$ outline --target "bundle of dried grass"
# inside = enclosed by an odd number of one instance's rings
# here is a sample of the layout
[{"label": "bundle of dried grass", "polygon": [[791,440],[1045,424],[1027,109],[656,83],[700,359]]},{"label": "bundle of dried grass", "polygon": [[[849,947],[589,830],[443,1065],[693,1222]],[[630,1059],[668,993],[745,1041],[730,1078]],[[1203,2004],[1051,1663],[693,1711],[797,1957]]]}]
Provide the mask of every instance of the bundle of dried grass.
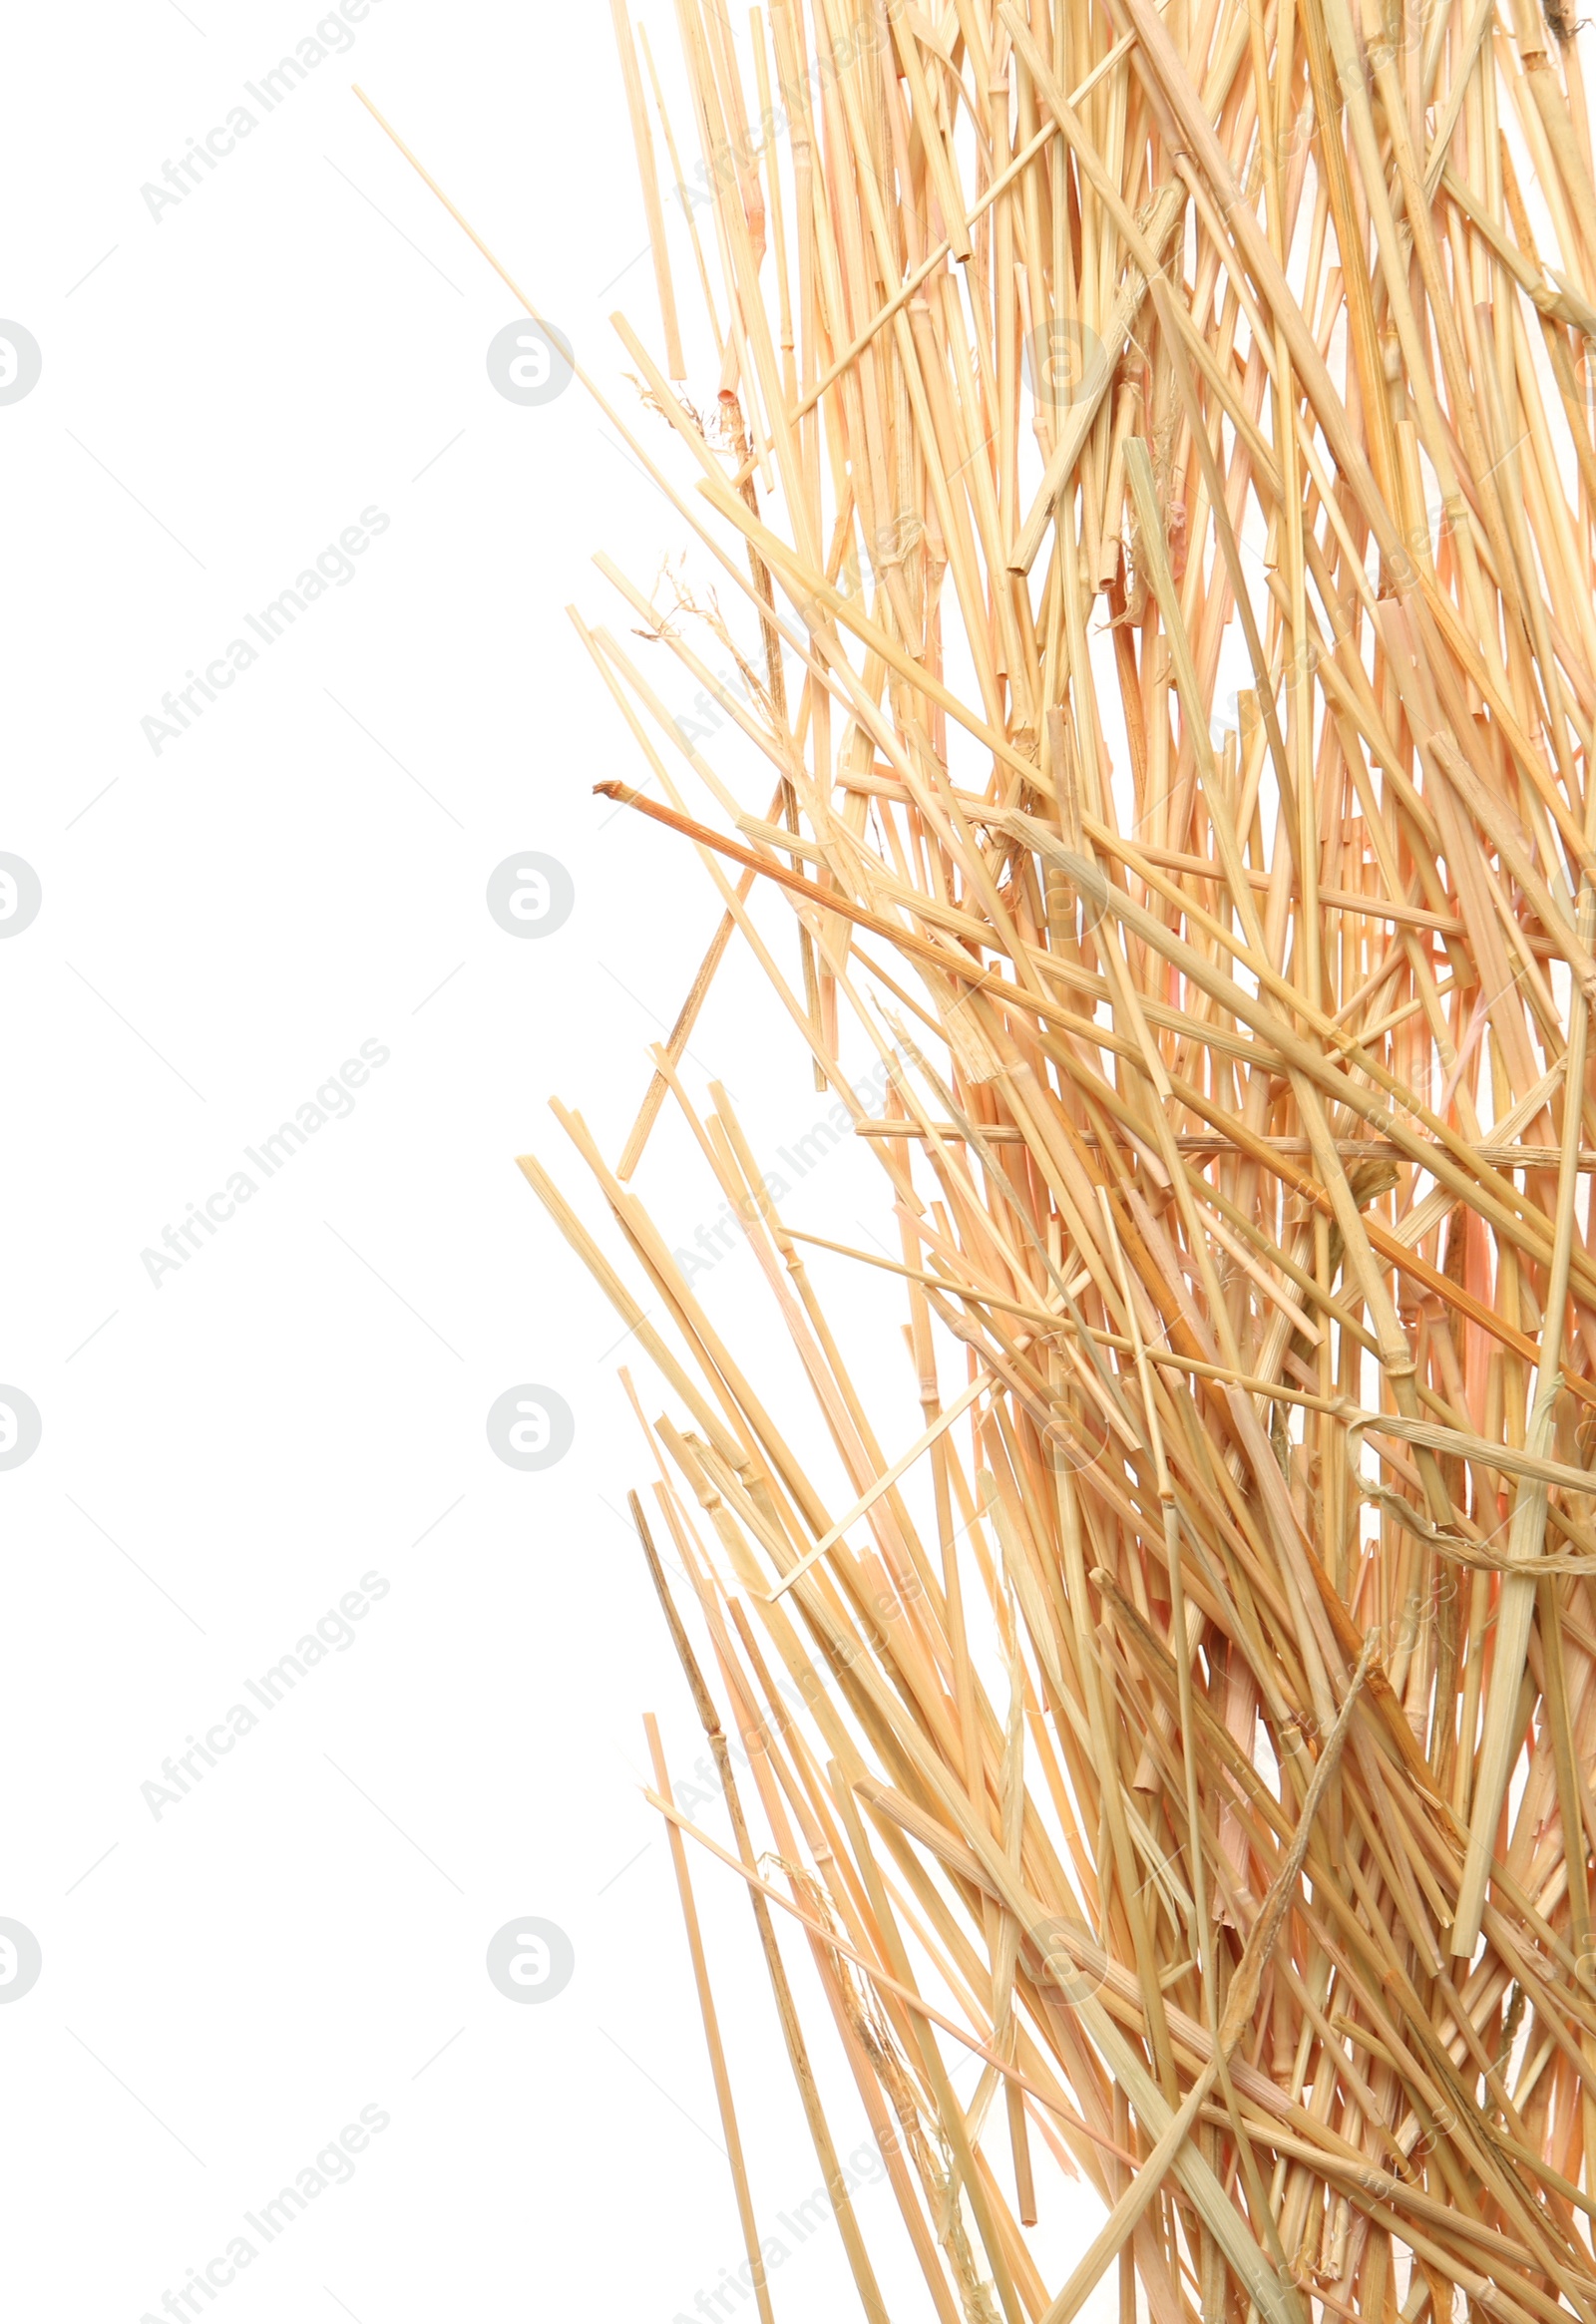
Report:
[{"label": "bundle of dried grass", "polygon": [[[777,1922],[809,1946],[939,2317],[1065,2323],[1115,2265],[1123,2317],[1434,2317],[1596,2318],[1596,2029],[1590,1903],[1596,1693],[1596,1237],[1589,1011],[1596,988],[1595,570],[1596,181],[1572,27],[1511,0],[770,0],[735,40],[719,7],[676,0],[693,125],[668,120],[647,48],[613,0],[658,278],[661,358],[616,318],[651,414],[621,423],[762,640],[724,709],[769,764],[772,798],[743,799],[674,724],[637,655],[578,620],[650,781],[600,786],[654,821],[672,874],[694,848],[725,912],[618,1163],[557,1106],[649,1289],[638,1298],[536,1159],[521,1166],[662,1376],[672,1413],[649,1424],[661,1479],[635,1517],[732,1803],[735,1854],[692,1832],[659,1769],[761,2314],[773,2305],[691,1899],[685,1831],[746,1882],[796,2078],[866,2314],[885,2315],[788,1986]],[[678,1068],[705,991],[739,933],[882,1169],[900,1280],[927,1427],[907,1448],[879,1442],[859,1380],[875,1350],[839,1346],[728,1102],[701,1116]],[[679,1102],[801,1358],[854,1503],[826,1502],[629,1184],[664,1098]],[[1042,2281],[1026,2238],[1049,2161],[1096,2185],[1107,2223],[1061,2286]],[[719,371],[716,425],[689,403],[675,285],[688,246]],[[713,688],[691,620],[603,567],[657,649]],[[839,1065],[840,1018],[889,1065],[889,1119],[867,1119]],[[662,1528],[714,1653],[707,1684],[653,1548]],[[673,249],[659,190],[695,139],[705,167]],[[748,1744],[758,1811],[734,1786],[722,1725]],[[972,2106],[949,2081],[960,2045],[986,2062]],[[755,887],[791,906],[790,939],[749,909]]]}]

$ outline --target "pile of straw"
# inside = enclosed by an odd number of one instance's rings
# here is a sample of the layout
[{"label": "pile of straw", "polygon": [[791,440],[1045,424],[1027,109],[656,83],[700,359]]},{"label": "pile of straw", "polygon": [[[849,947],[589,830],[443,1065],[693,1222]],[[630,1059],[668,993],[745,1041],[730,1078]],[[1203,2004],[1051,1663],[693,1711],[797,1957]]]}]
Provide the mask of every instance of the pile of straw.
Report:
[{"label": "pile of straw", "polygon": [[[731,1803],[734,1850],[692,1829],[659,1771],[760,2313],[776,2312],[687,1874],[746,1884],[796,2080],[866,2315],[887,2313],[788,1984],[786,1949],[808,1947],[941,2324],[1063,2324],[1114,2268],[1122,2319],[1388,2317],[1596,2318],[1596,1998],[1590,1918],[1596,1730],[1596,1237],[1589,1011],[1596,989],[1595,612],[1596,183],[1573,26],[1512,0],[772,0],[733,32],[717,4],[676,0],[692,120],[666,115],[652,55],[612,0],[656,265],[658,348],[616,318],[641,403],[616,416],[741,615],[696,614],[602,567],[649,647],[577,623],[624,719],[634,783],[599,786],[654,822],[662,880],[707,874],[724,914],[623,1153],[610,1165],[578,1115],[557,1107],[625,1245],[614,1264],[538,1159],[521,1166],[658,1372],[667,1411],[639,1410],[660,1474],[635,1516]],[[839,1345],[729,1103],[685,1085],[682,1051],[717,969],[751,955],[883,1173],[881,1221],[904,1302],[926,1432],[881,1442],[864,1391],[885,1352]],[[773,1411],[632,1188],[661,1101],[681,1106],[803,1365],[853,1504],[824,1499]],[[742,635],[742,682],[717,690],[769,774],[744,798],[671,720],[651,656],[703,685]],[[1042,2281],[1027,2232],[1059,2166],[1099,2189],[1107,2222],[1062,2284]],[[838,1061],[841,1033],[891,1070],[887,1119],[867,1119]],[[973,2104],[955,2095],[950,2060],[985,2061]],[[747,1745],[752,1782],[734,1783],[723,1729]]]}]

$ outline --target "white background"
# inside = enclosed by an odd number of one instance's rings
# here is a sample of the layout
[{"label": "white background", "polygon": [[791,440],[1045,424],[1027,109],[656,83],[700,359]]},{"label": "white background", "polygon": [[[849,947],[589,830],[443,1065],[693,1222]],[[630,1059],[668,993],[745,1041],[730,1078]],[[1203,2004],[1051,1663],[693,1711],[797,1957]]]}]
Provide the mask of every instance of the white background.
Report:
[{"label": "white background", "polygon": [[[647,655],[589,558],[602,547],[646,587],[686,531],[579,388],[536,410],[495,394],[484,353],[516,304],[350,93],[357,79],[652,445],[605,317],[617,303],[659,344],[607,8],[377,0],[353,39],[267,117],[243,92],[316,25],[312,6],[128,0],[8,18],[0,156],[7,227],[0,305],[44,350],[40,385],[0,413],[6,719],[0,846],[36,867],[44,909],[0,954],[7,1093],[0,1373],[40,1407],[41,1448],[0,1478],[6,1617],[0,1674],[0,1909],[39,1937],[44,1975],[0,2020],[0,2303],[15,2316],[137,2320],[209,2260],[367,2105],[392,2118],[365,2155],[212,2303],[225,2318],[672,2317],[742,2257],[667,1853],[645,1802],[641,1710],[659,1711],[679,1780],[702,1749],[622,1509],[649,1462],[614,1378],[619,1328],[513,1165],[534,1147],[617,1248],[546,1098],[579,1105],[613,1158],[719,910],[688,850],[590,793],[640,770],[563,609],[573,599]],[[744,1898],[703,1861],[695,1865],[763,2214],[791,2208],[819,2179],[776,2038]],[[820,1116],[805,1057],[735,945],[689,1059],[695,1094],[720,1075],[765,1156]],[[391,520],[355,570],[158,756],[142,721],[371,506]],[[140,1790],[370,1571],[390,1592],[281,1707],[158,1821]],[[361,1092],[181,1269],[153,1284],[140,1257],[369,1039],[392,1052]],[[822,1260],[816,1277],[875,1353],[863,1370],[889,1448],[921,1424],[885,1280]],[[493,1398],[520,1381],[554,1385],[575,1412],[576,1445],[556,1469],[526,1476],[495,1459],[483,1423]],[[518,943],[485,910],[489,872],[529,848],[569,867],[578,905],[558,936]],[[557,2000],[516,2008],[486,1978],[488,1938],[526,1913],[569,1932],[577,1973]],[[857,1243],[884,1214],[879,1175],[857,1146],[830,1159],[788,1207],[792,1221]],[[662,1121],[637,1184],[677,1242],[720,1207],[679,1123]],[[790,1412],[793,1383],[741,1253],[705,1294]],[[183,201],[153,216],[140,189],[242,101],[258,125]],[[777,2272],[779,2315],[855,2313],[830,2229]],[[925,2312],[879,2184],[859,2196],[903,2316]],[[845,2153],[865,2135],[792,1948]],[[655,683],[685,712],[692,690],[655,649]],[[713,354],[695,341],[692,393],[713,401]],[[778,903],[763,916],[791,969],[792,923]],[[652,7],[655,55],[673,62],[671,11]]]}]

